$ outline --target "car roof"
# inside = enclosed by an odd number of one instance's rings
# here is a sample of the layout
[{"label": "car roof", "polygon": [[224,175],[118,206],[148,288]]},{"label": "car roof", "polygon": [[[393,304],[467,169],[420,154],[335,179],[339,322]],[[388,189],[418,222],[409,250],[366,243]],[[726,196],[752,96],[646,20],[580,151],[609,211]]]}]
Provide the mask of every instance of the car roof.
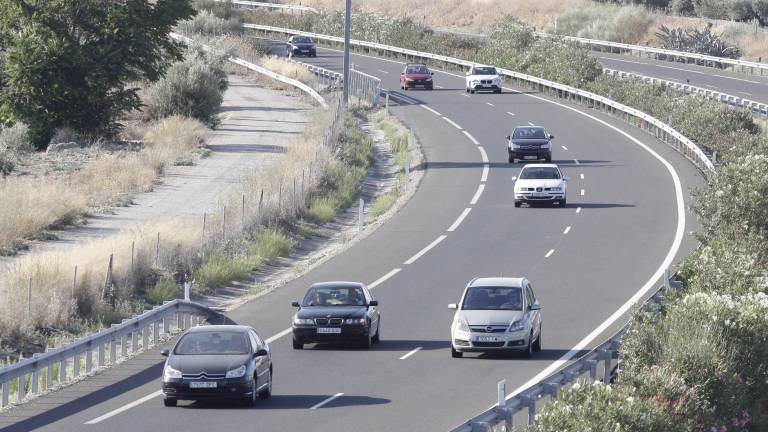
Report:
[{"label": "car roof", "polygon": [[406,66],[428,66],[424,63],[406,63]]},{"label": "car roof", "polygon": [[544,129],[544,127],[542,126],[523,125],[518,125],[520,126],[516,126],[514,129],[524,128],[529,129]]},{"label": "car roof", "polygon": [[469,287],[523,287],[523,281],[526,280],[524,277],[485,277],[474,279],[469,285]]},{"label": "car roof", "polygon": [[365,285],[359,282],[341,281],[332,281],[328,282],[321,282],[312,284],[311,288],[345,288],[358,287],[362,287]]},{"label": "car roof", "polygon": [[526,164],[523,168],[523,169],[530,168],[557,168],[559,169],[558,165],[554,164]]},{"label": "car roof", "polygon": [[250,330],[251,328],[250,326],[240,325],[203,325],[190,328],[187,332],[190,333],[202,332],[213,331],[227,331],[244,332]]}]

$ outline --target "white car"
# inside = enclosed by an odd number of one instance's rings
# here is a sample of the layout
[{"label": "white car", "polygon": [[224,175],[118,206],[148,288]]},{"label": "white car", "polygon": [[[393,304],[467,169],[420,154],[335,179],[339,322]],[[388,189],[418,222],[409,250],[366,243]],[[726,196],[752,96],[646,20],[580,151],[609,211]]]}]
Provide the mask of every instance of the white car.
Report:
[{"label": "white car", "polygon": [[492,91],[495,93],[502,93],[502,88],[501,79],[494,67],[490,66],[474,65],[470,69],[466,74],[466,93],[474,93],[477,91]]},{"label": "white car", "polygon": [[530,282],[526,278],[493,277],[472,279],[464,291],[460,303],[450,304],[448,308],[456,310],[451,327],[451,353],[453,358],[462,357],[464,352],[476,352],[506,350],[522,351],[526,356],[532,356],[533,352],[541,350],[541,329],[542,325],[541,308],[534,295]]},{"label": "white car", "polygon": [[529,164],[524,166],[516,180],[514,186],[514,200],[515,207],[520,207],[523,202],[539,202],[550,203],[562,207],[566,206],[567,183],[568,178],[564,176],[557,165],[553,164]]}]

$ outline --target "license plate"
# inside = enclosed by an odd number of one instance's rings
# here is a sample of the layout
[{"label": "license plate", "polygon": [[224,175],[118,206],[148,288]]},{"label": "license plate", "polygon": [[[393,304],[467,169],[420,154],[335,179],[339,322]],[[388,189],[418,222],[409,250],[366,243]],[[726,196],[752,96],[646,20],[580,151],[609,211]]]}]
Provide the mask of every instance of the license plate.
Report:
[{"label": "license plate", "polygon": [[522,158],[528,160],[538,159],[538,157],[533,155],[526,155]]},{"label": "license plate", "polygon": [[196,382],[192,381],[194,382],[190,382],[190,388],[216,388],[218,383],[209,381],[203,382]]},{"label": "license plate", "polygon": [[541,197],[547,196],[547,194],[546,193],[536,192],[532,194],[534,195],[532,196]]},{"label": "license plate", "polygon": [[477,336],[476,342],[500,342],[503,340],[499,337],[491,336]]},{"label": "license plate", "polygon": [[341,332],[341,328],[336,327],[338,328],[317,328],[317,333],[320,334],[340,334]]},{"label": "license plate", "polygon": [[310,52],[308,50],[304,49],[302,50],[300,51],[302,52]]}]

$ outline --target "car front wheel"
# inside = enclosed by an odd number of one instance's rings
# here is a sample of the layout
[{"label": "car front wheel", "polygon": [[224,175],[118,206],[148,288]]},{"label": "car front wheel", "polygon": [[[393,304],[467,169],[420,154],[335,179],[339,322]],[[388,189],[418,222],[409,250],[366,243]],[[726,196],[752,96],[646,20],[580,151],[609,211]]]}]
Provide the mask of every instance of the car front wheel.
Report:
[{"label": "car front wheel", "polygon": [[169,407],[176,407],[178,402],[177,399],[168,398],[164,398],[163,403],[164,401],[164,406]]},{"label": "car front wheel", "polygon": [[268,376],[269,380],[268,384],[266,388],[267,389],[262,390],[258,393],[258,397],[261,399],[267,399],[271,397],[272,393],[273,381],[273,376],[271,368]]},{"label": "car front wheel", "polygon": [[294,338],[293,337],[292,343],[293,349],[295,349],[299,350],[303,349],[304,345],[302,342]]},{"label": "car front wheel", "polygon": [[533,346],[533,351],[538,352],[540,352],[542,348],[541,345],[541,339],[542,331],[541,333],[541,328],[540,326],[539,333],[539,334]]},{"label": "car front wheel", "polygon": [[523,355],[526,358],[531,358],[533,355],[534,348],[533,331],[531,331],[529,339],[529,342]]},{"label": "car front wheel", "polygon": [[517,208],[521,207],[522,202],[518,200],[515,200],[514,205]]},{"label": "car front wheel", "polygon": [[461,351],[455,350],[452,346],[451,349],[451,354],[452,358],[461,358],[463,357],[463,353]]}]

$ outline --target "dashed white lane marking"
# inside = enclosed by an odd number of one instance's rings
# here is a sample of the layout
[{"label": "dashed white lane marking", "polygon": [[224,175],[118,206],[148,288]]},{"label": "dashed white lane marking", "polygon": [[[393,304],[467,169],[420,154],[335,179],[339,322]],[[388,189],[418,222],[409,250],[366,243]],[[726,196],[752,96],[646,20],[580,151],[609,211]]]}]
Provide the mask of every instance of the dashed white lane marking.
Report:
[{"label": "dashed white lane marking", "polygon": [[716,74],[712,74],[705,72],[663,65],[652,63],[644,63],[632,61],[623,60],[607,57],[599,57],[603,59],[621,62],[648,65],[656,67],[669,69],[687,72],[696,74],[705,75],[723,78],[757,84],[760,82],[740,78]]},{"label": "dashed white lane marking", "polygon": [[576,165],[580,164],[580,163],[578,159],[574,159],[574,162]]},{"label": "dashed white lane marking", "polygon": [[583,189],[581,189],[580,194],[582,196],[586,195],[585,194],[585,190]]},{"label": "dashed white lane marking", "polygon": [[628,63],[637,64],[643,65],[645,63],[634,61],[632,61],[617,59],[609,57],[605,57],[599,56],[598,58],[615,61],[620,62]]},{"label": "dashed white lane marking", "polygon": [[478,150],[480,151],[482,160],[485,163],[489,163],[488,155],[487,154],[483,146],[478,146]]},{"label": "dashed white lane marking", "polygon": [[581,212],[582,208],[583,207],[577,207],[576,212],[577,214]]},{"label": "dashed white lane marking", "polygon": [[570,232],[571,228],[571,226],[567,226],[563,232],[563,234],[568,234]]},{"label": "dashed white lane marking", "polygon": [[436,88],[440,89],[444,89],[444,87],[439,85],[435,85]]},{"label": "dashed white lane marking", "polygon": [[752,96],[752,94],[748,92],[746,92],[738,91],[738,93],[749,96]]},{"label": "dashed white lane marking", "polygon": [[483,169],[481,177],[481,182],[483,182],[487,181],[488,176],[489,172],[489,164],[484,164],[483,167]]},{"label": "dashed white lane marking", "polygon": [[481,183],[478,188],[471,201],[470,200],[470,205],[476,205],[478,201],[482,194],[485,188],[485,184]]},{"label": "dashed white lane marking", "polygon": [[389,72],[384,70],[378,69],[378,71],[385,74],[389,74]]},{"label": "dashed white lane marking", "polygon": [[403,263],[406,265],[410,265],[417,260],[431,249],[435,247],[447,237],[446,235],[440,235],[439,237],[420,251],[416,254]]},{"label": "dashed white lane marking", "polygon": [[717,86],[705,84],[706,87],[714,89],[718,89],[718,87]]},{"label": "dashed white lane marking", "polygon": [[486,102],[486,104],[492,107],[495,107],[495,105],[489,102]]},{"label": "dashed white lane marking", "polygon": [[401,268],[396,268],[391,271],[385,275],[368,285],[368,289],[373,289],[401,271]]},{"label": "dashed white lane marking", "polygon": [[470,133],[465,130],[463,131],[462,131],[465,135],[471,141],[476,145],[479,145],[479,143]]},{"label": "dashed white lane marking", "polygon": [[555,251],[554,249],[550,249],[545,256],[545,258],[549,258]]},{"label": "dashed white lane marking", "polygon": [[399,358],[400,360],[404,360],[415,354],[422,349],[422,347],[418,347],[416,348],[404,355]]},{"label": "dashed white lane marking", "polygon": [[271,343],[291,333],[293,329],[289,328],[288,328],[264,340],[267,344]]},{"label": "dashed white lane marking", "polygon": [[448,232],[452,232],[455,231],[467,216],[472,209],[472,208],[469,207],[464,210],[451,226],[447,229]]},{"label": "dashed white lane marking", "polygon": [[528,121],[528,123],[530,126],[534,126],[536,125],[532,122]]},{"label": "dashed white lane marking", "polygon": [[568,148],[565,146],[560,146],[564,149],[562,150],[566,150],[567,152]]},{"label": "dashed white lane marking", "polygon": [[452,125],[456,128],[460,130],[462,130],[462,127],[450,119],[444,116],[442,118],[447,122]]},{"label": "dashed white lane marking", "polygon": [[580,179],[584,179],[585,177],[583,173],[580,174]]},{"label": "dashed white lane marking", "polygon": [[152,393],[137,400],[122,406],[101,416],[86,422],[85,424],[93,425],[105,420],[130,409],[141,404],[161,395],[162,395],[162,390],[159,390]]},{"label": "dashed white lane marking", "polygon": [[310,410],[315,410],[325,405],[342,396],[345,393],[338,393],[334,395],[311,407]]},{"label": "dashed white lane marking", "polygon": [[462,96],[469,98],[471,96],[467,94],[462,94]]},{"label": "dashed white lane marking", "polygon": [[507,112],[507,114],[511,116],[515,116],[515,114],[511,112]]},{"label": "dashed white lane marking", "polygon": [[430,107],[422,104],[421,107],[429,111],[438,116],[442,116],[443,115]]}]

